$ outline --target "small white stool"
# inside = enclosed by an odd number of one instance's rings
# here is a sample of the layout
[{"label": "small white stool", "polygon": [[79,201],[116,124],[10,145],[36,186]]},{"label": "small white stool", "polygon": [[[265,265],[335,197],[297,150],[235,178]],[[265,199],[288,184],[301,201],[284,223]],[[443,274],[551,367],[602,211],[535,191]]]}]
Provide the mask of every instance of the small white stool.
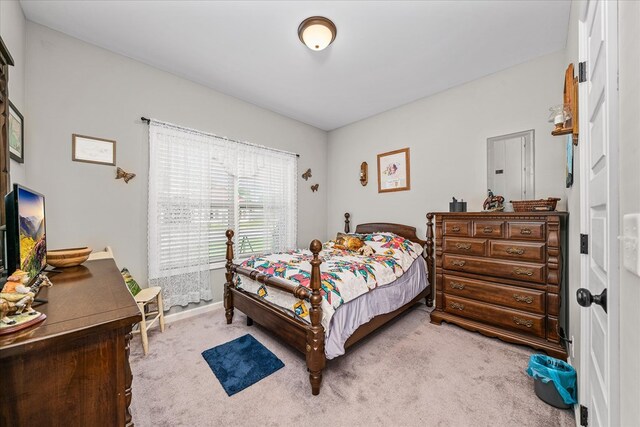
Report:
[{"label": "small white stool", "polygon": [[[141,333],[144,355],[148,355],[148,338],[147,333],[148,329],[152,327],[155,322],[159,320],[161,332],[164,332],[165,325],[161,287],[142,288],[136,295],[132,295],[142,315],[142,319],[139,324],[140,328],[138,331],[133,331],[133,333]],[[112,249],[108,245],[102,252],[94,252],[89,256],[89,260],[108,259],[114,258]],[[147,304],[156,304],[157,311],[145,311]],[[148,316],[155,316],[149,321]]]}]

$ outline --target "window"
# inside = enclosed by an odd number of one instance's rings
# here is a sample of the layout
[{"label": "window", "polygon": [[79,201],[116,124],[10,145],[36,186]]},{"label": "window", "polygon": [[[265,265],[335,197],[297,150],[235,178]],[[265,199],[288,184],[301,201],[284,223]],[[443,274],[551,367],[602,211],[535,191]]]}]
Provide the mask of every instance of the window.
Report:
[{"label": "window", "polygon": [[267,152],[262,154],[264,160],[259,166],[247,171],[240,171],[240,175],[237,180],[238,191],[237,204],[236,208],[238,213],[235,226],[236,234],[236,254],[241,257],[253,254],[292,249],[295,245],[296,227],[296,161],[290,157],[284,157],[278,153],[274,154]]},{"label": "window", "polygon": [[225,261],[227,229],[235,229],[235,253],[237,257],[245,257],[253,254],[293,249],[296,242],[296,186],[297,164],[295,155],[267,148],[234,141],[152,120],[150,124],[149,218],[149,278],[174,277],[208,269]]}]

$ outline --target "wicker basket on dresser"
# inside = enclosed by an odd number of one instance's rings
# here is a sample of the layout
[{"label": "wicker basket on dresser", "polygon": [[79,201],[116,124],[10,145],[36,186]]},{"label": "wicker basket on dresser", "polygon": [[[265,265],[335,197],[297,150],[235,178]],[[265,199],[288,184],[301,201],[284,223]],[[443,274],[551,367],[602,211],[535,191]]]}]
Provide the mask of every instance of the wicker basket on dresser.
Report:
[{"label": "wicker basket on dresser", "polygon": [[514,343],[527,345],[543,351],[554,357],[565,359],[567,355],[559,335],[559,328],[566,330],[565,320],[567,316],[561,312],[565,268],[563,264],[568,214],[561,212],[500,213],[436,213],[436,308],[431,315],[431,323],[440,324],[444,321],[490,336]]}]

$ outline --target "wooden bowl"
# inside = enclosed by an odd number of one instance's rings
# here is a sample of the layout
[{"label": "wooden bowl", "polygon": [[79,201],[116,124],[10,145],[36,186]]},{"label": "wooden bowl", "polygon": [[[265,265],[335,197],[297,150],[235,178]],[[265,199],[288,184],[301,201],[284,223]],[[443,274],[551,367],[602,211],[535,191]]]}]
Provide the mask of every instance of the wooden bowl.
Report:
[{"label": "wooden bowl", "polygon": [[78,266],[86,261],[93,250],[88,247],[83,247],[81,248],[75,248],[47,251],[47,263],[56,268],[62,268]]}]

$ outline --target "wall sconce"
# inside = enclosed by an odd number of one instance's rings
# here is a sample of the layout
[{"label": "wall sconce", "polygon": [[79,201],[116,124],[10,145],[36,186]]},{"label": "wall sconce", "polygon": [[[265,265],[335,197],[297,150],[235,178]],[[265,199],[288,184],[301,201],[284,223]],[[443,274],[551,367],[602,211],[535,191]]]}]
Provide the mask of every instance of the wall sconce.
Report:
[{"label": "wall sconce", "polygon": [[360,168],[360,181],[362,185],[362,186],[366,186],[368,182],[368,166],[367,162],[362,162]]}]

